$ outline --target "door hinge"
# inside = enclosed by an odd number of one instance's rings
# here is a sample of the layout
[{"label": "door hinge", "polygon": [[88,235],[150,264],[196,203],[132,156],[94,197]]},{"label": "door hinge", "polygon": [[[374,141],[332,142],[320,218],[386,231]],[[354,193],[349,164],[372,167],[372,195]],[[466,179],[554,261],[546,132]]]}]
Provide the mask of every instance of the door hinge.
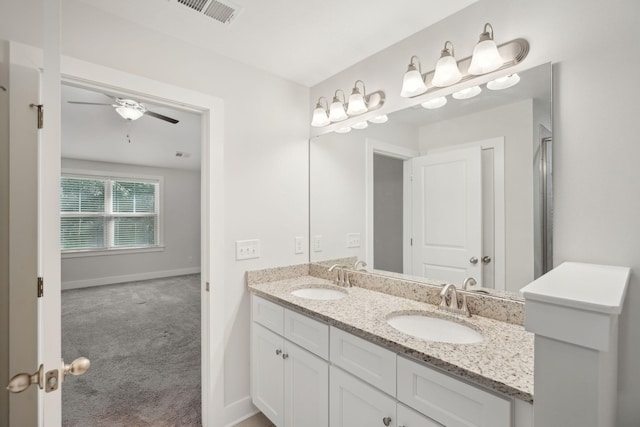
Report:
[{"label": "door hinge", "polygon": [[39,129],[43,129],[44,123],[44,106],[41,104],[30,104],[31,109],[32,108],[37,108],[37,128]]},{"label": "door hinge", "polygon": [[210,283],[208,282],[206,282],[205,288],[206,292],[209,292],[210,290]]},{"label": "door hinge", "polygon": [[410,246],[413,246],[413,238],[410,238]]},{"label": "door hinge", "polygon": [[44,282],[42,277],[38,277],[37,280],[37,296],[38,298],[43,297],[43,288]]}]

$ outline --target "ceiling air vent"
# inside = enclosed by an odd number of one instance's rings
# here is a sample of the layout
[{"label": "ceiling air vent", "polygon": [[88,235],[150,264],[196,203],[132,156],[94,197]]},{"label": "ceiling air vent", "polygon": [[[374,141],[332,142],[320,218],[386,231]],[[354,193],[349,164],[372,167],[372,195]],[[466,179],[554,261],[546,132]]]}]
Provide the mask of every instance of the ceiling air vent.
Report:
[{"label": "ceiling air vent", "polygon": [[222,1],[218,0],[176,0],[178,3],[188,7],[195,11],[196,11],[223,24],[230,24],[237,16],[241,10],[243,8],[227,0]]}]

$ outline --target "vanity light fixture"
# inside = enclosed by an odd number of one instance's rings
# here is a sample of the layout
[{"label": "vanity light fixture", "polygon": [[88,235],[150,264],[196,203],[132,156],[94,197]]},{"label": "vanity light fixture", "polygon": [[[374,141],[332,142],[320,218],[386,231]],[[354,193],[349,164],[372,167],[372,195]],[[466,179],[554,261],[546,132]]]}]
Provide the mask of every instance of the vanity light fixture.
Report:
[{"label": "vanity light fixture", "polygon": [[[363,114],[367,112],[368,110],[366,103],[364,94],[366,93],[365,85],[362,80],[357,80],[354,85],[352,92],[349,98],[348,104],[347,115],[351,116]],[[358,83],[362,83],[362,94],[358,88]]]},{"label": "vanity light fixture", "polygon": [[514,74],[496,79],[487,83],[487,88],[491,90],[501,90],[509,88],[514,86],[519,83],[520,79],[519,75],[515,72]]},{"label": "vanity light fixture", "polygon": [[340,128],[335,130],[336,133],[342,134],[351,132],[351,127],[343,127],[345,128]]},{"label": "vanity light fixture", "polygon": [[453,45],[450,41],[446,41],[443,49],[441,52],[441,56],[436,65],[435,72],[431,84],[437,87],[444,87],[449,86],[458,82],[462,79],[462,75],[459,70],[457,62],[454,56],[454,49]]},{"label": "vanity light fixture", "polygon": [[385,113],[385,115],[376,116],[376,117],[368,119],[368,121],[372,123],[379,124],[385,123],[388,121],[388,117]]},{"label": "vanity light fixture", "polygon": [[322,127],[370,112],[378,109],[382,107],[385,101],[385,93],[382,91],[378,91],[368,94],[366,93],[365,84],[362,80],[356,80],[347,104],[344,92],[340,89],[336,90],[330,105],[325,97],[320,97],[313,111],[311,125],[314,127]]},{"label": "vanity light fixture", "polygon": [[481,90],[480,86],[473,86],[453,93],[452,96],[454,99],[461,100],[472,98],[480,94],[482,90]]},{"label": "vanity light fixture", "polygon": [[351,126],[354,129],[360,130],[365,129],[368,127],[368,123],[367,120],[364,120],[364,121],[357,123]]},{"label": "vanity light fixture", "polygon": [[[348,116],[345,110],[345,98],[343,90],[338,89],[335,93],[331,104],[329,110],[329,118],[331,122],[336,122],[344,120],[348,118]],[[342,103],[338,96],[338,92],[342,93]]]},{"label": "vanity light fixture", "polygon": [[423,108],[430,109],[435,109],[440,108],[446,105],[447,101],[446,97],[439,97],[422,103],[421,105]]},{"label": "vanity light fixture", "polygon": [[[454,47],[450,41],[445,42],[444,48],[434,70],[422,74],[420,68],[420,59],[415,55],[411,57],[407,72],[403,75],[403,81],[400,96],[408,98],[413,98],[461,83],[467,83],[481,75],[510,68],[522,62],[529,53],[529,43],[524,39],[520,38],[512,40],[497,46],[493,39],[494,35],[491,24],[487,23],[474,49],[472,56],[457,60],[454,56]],[[471,97],[473,91],[458,95]],[[442,94],[447,95],[453,91]]]},{"label": "vanity light fixture", "polygon": [[[328,102],[325,97],[321,97],[319,98],[313,113],[313,118],[311,124],[311,126],[317,127],[321,127],[330,124],[330,120],[328,116]],[[325,107],[322,106],[322,99],[325,103]]]},{"label": "vanity light fixture", "polygon": [[[414,55],[411,58],[408,69],[403,78],[401,94],[402,97],[413,97],[425,93],[427,90],[421,71],[421,65],[418,57]],[[415,62],[417,62],[417,68]]]},{"label": "vanity light fixture", "polygon": [[493,29],[490,23],[485,23],[484,30],[480,35],[479,40],[473,51],[472,60],[468,70],[469,73],[475,75],[482,75],[499,69],[505,62],[499,53],[498,48],[493,38]]}]

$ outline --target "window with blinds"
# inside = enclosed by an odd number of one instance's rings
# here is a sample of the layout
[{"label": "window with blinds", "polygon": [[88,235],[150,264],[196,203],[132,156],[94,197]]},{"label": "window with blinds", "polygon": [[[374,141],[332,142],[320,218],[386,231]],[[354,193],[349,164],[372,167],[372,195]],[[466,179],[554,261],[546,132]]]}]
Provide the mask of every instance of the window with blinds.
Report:
[{"label": "window with blinds", "polygon": [[159,245],[159,180],[131,179],[116,177],[100,177],[69,175],[63,174],[60,186],[61,232],[61,251],[79,251],[153,247]]}]

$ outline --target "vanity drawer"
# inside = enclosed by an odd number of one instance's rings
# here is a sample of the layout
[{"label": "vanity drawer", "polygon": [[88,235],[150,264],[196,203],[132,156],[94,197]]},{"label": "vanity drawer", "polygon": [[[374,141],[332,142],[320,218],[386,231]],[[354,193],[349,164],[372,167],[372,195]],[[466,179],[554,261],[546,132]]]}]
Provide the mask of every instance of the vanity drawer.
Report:
[{"label": "vanity drawer", "polygon": [[451,377],[436,370],[398,356],[397,364],[398,380],[397,397],[399,401],[415,409],[429,417],[448,427],[468,427],[472,426],[493,427],[510,427],[512,418],[512,400],[503,398]]},{"label": "vanity drawer", "polygon": [[391,396],[396,396],[396,354],[379,346],[331,326],[330,335],[330,361],[337,366],[373,385]]},{"label": "vanity drawer", "polygon": [[290,341],[326,360],[329,358],[329,326],[326,324],[290,310],[286,309],[284,312],[284,337]]},{"label": "vanity drawer", "polygon": [[283,336],[283,330],[284,308],[281,306],[258,296],[252,294],[252,315],[253,321],[258,323],[278,334]]}]

